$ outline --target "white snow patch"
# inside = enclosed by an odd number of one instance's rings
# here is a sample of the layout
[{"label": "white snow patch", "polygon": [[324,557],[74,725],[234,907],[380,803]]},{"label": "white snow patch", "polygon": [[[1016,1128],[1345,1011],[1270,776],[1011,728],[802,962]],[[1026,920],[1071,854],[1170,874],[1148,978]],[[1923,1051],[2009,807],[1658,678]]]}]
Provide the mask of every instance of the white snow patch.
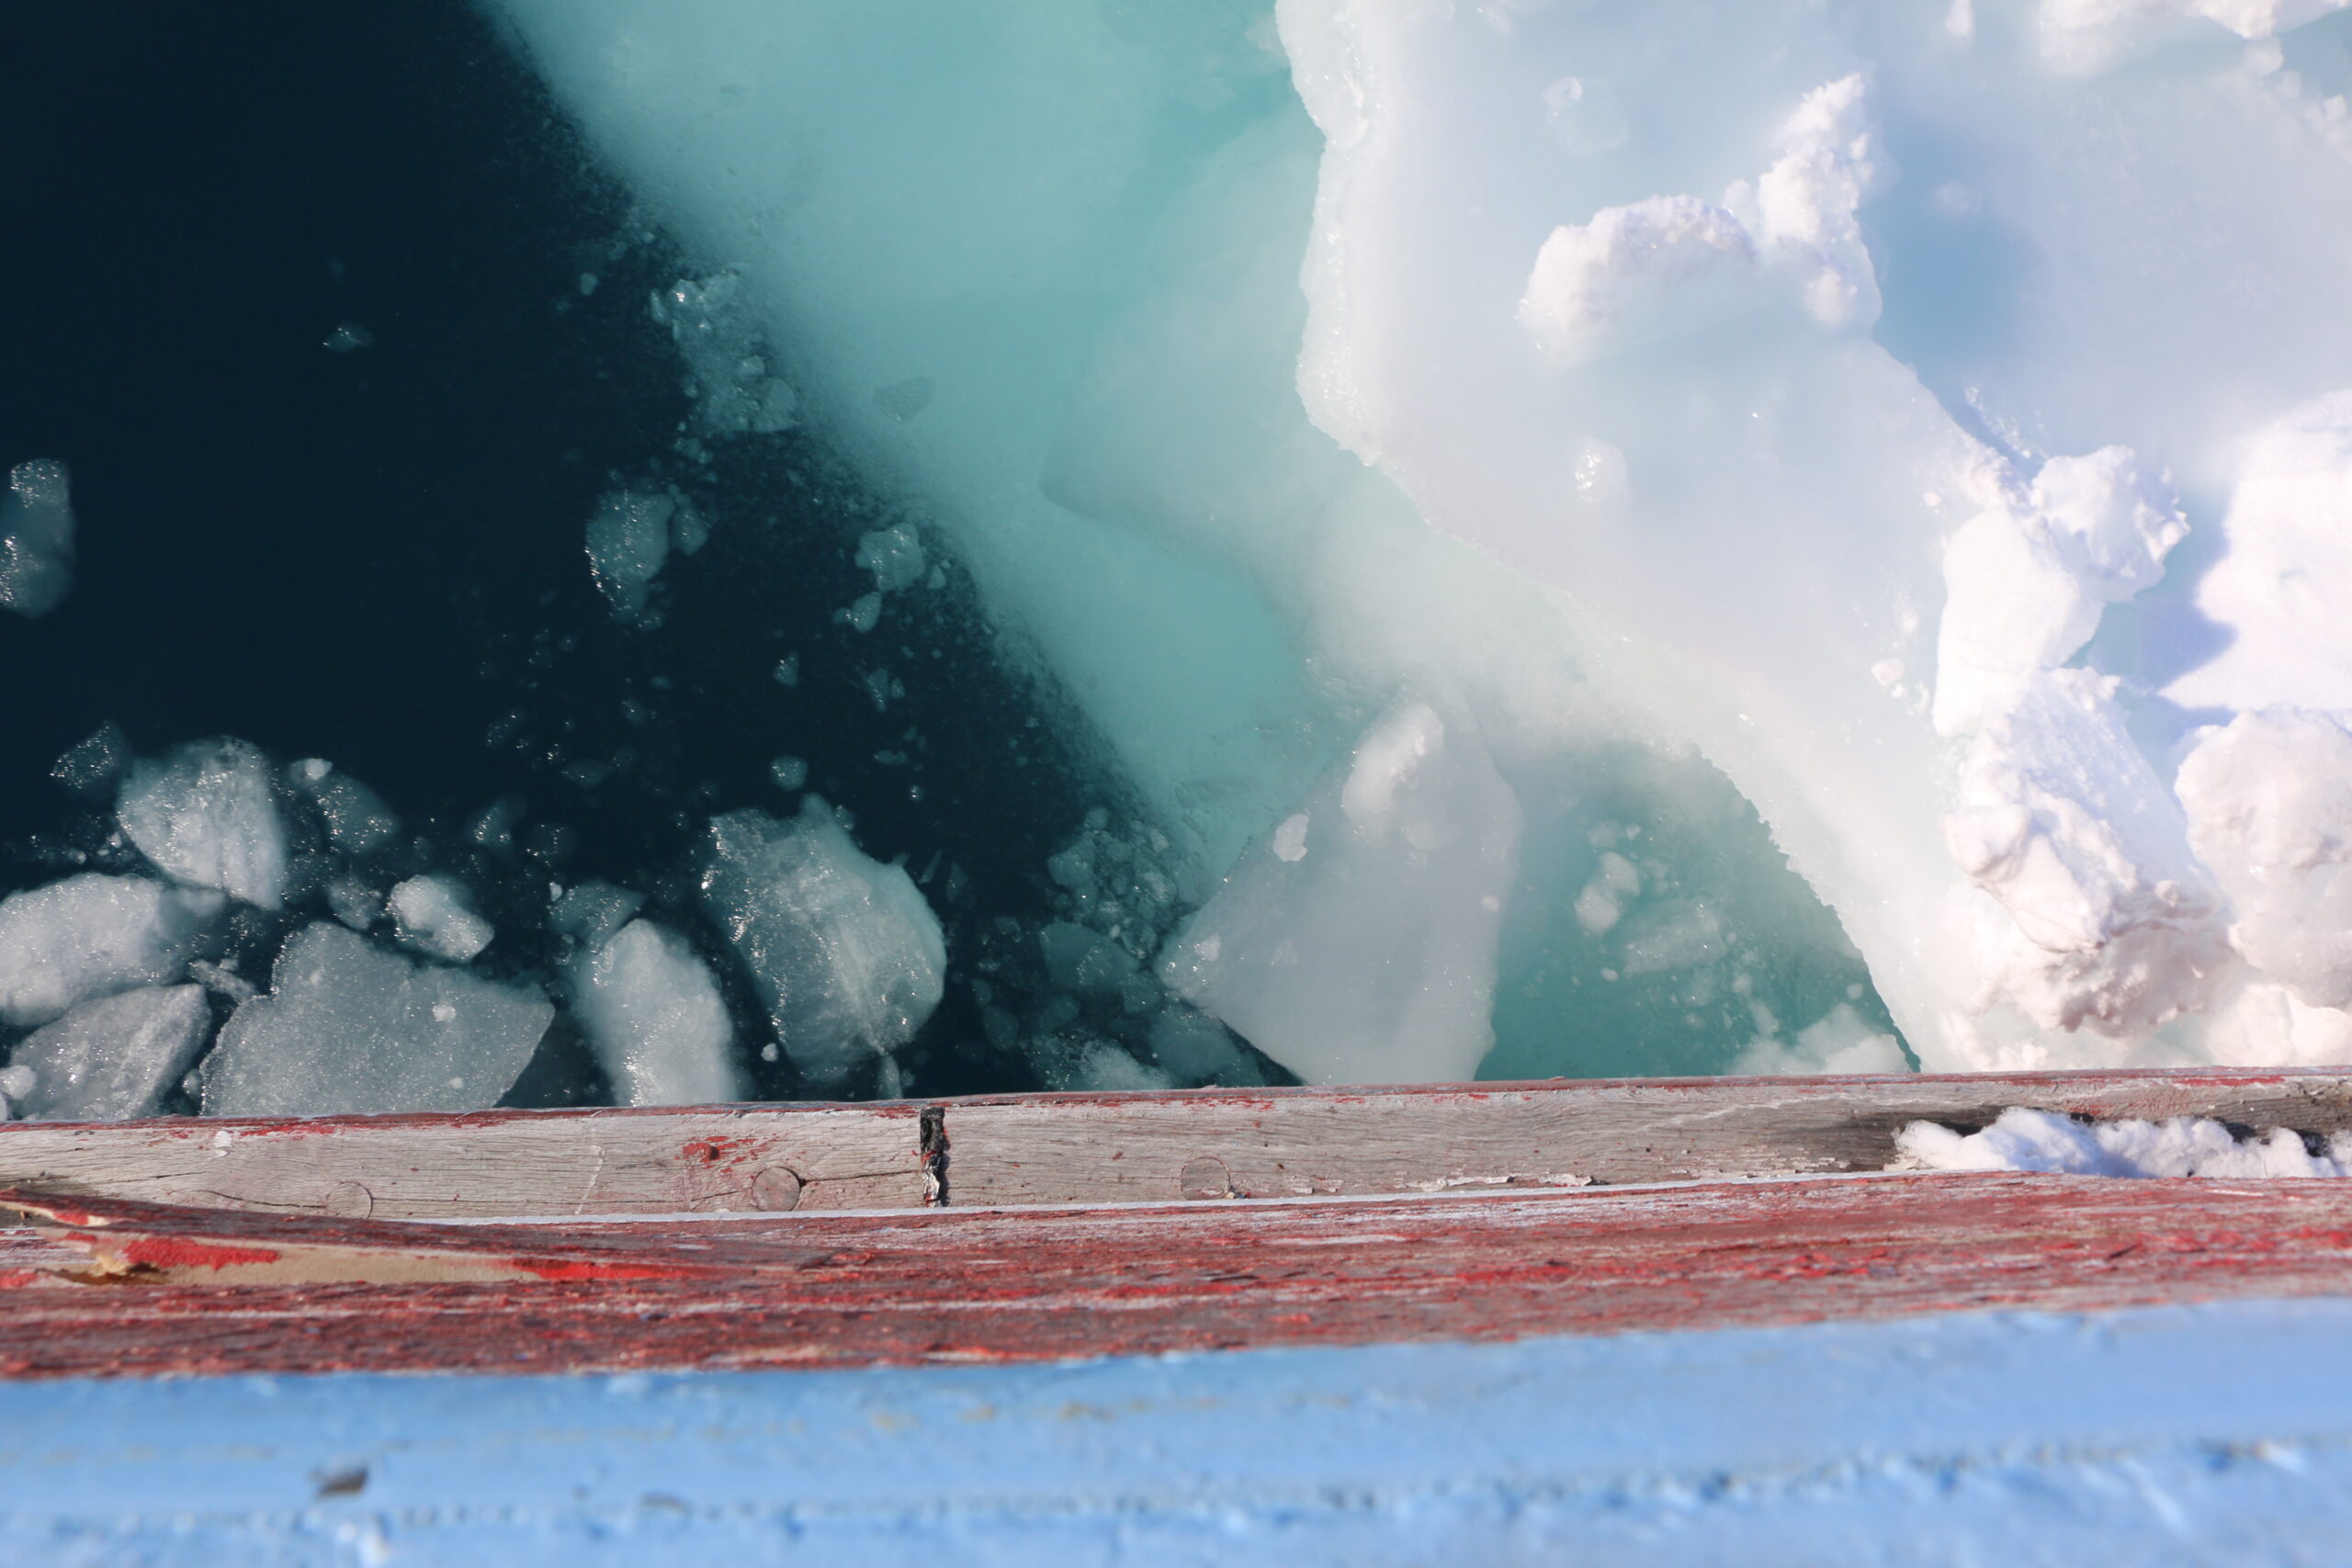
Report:
[{"label": "white snow patch", "polygon": [[2004,1111],[1992,1126],[1968,1135],[1929,1122],[1914,1122],[1897,1133],[1896,1145],[1903,1165],[1939,1170],[2027,1171],[2129,1178],[2339,1178],[2352,1173],[2352,1134],[2335,1134],[2325,1154],[2312,1154],[2300,1134],[2283,1128],[2239,1141],[2220,1122],[2183,1116],[2158,1122],[2138,1120],[2086,1122],[2049,1111],[2014,1107]]}]

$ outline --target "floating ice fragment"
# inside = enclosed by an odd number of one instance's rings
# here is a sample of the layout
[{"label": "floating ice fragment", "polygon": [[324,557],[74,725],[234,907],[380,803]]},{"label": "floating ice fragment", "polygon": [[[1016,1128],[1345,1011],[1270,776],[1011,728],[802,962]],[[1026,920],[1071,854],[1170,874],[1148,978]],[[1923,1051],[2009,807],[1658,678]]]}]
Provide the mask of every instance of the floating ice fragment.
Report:
[{"label": "floating ice fragment", "polygon": [[272,910],[282,905],[288,873],[287,842],[268,763],[259,750],[243,740],[223,738],[186,743],[159,758],[134,761],[119,797],[117,813],[125,835],[162,871],[184,885],[221,889],[236,898]]},{"label": "floating ice fragment", "polygon": [[662,492],[619,491],[605,495],[586,527],[585,547],[594,581],[610,604],[616,620],[646,628],[659,624],[660,615],[650,608],[650,588],[667,561],[672,545],[671,522],[679,503],[674,496]]},{"label": "floating ice fragment", "polygon": [[1798,1032],[1793,1042],[1768,1036],[1756,1040],[1733,1066],[1736,1073],[1762,1076],[1810,1076],[1826,1074],[1903,1074],[1911,1070],[1898,1041],[1893,1035],[1871,1027],[1849,1003],[1840,1002],[1816,1022]]},{"label": "floating ice fragment", "polygon": [[128,736],[119,725],[110,720],[65,751],[51,768],[51,777],[75,795],[92,798],[111,794],[134,758]]},{"label": "floating ice fragment", "polygon": [[805,760],[797,756],[782,755],[772,760],[769,766],[770,776],[779,788],[787,792],[797,792],[806,785],[808,775],[808,765]]},{"label": "floating ice fragment", "polygon": [[1102,934],[1070,921],[1051,922],[1039,931],[1038,942],[1048,977],[1058,989],[1080,996],[1116,996],[1125,982],[1138,972],[1138,961],[1125,949]]},{"label": "floating ice fragment", "polygon": [[1311,820],[1309,813],[1300,812],[1288,817],[1276,828],[1271,842],[1272,851],[1277,858],[1286,863],[1295,863],[1305,857],[1307,850],[1307,837]]},{"label": "floating ice fragment", "polygon": [[325,761],[314,758],[296,761],[285,770],[288,784],[312,796],[324,821],[331,847],[347,856],[368,855],[383,847],[400,832],[400,818],[373,789]]},{"label": "floating ice fragment", "polygon": [[374,333],[360,323],[345,321],[334,328],[322,342],[322,346],[332,353],[347,354],[372,346],[376,340]]},{"label": "floating ice fragment", "polygon": [[770,376],[759,332],[741,302],[742,278],[731,270],[703,279],[680,279],[651,298],[651,313],[670,333],[691,374],[686,389],[695,399],[695,419],[701,429],[712,434],[776,433],[794,427],[796,397],[784,380]]},{"label": "floating ice fragment", "polygon": [[413,949],[452,963],[465,964],[480,953],[493,940],[493,928],[474,910],[464,886],[448,876],[426,874],[404,880],[392,888],[386,902],[400,942]]},{"label": "floating ice fragment", "polygon": [[1477,740],[1421,703],[1405,701],[1365,731],[1351,760],[1316,791],[1306,812],[1320,827],[1316,853],[1287,861],[1270,841],[1251,853],[1168,948],[1159,969],[1168,986],[1310,1083],[1468,1079],[1494,1040],[1490,1017],[1502,908],[1516,874],[1521,807]]},{"label": "floating ice fragment", "polygon": [[888,593],[909,588],[923,578],[927,568],[926,556],[915,530],[905,523],[861,535],[854,555],[854,565],[872,572],[877,592]]},{"label": "floating ice fragment", "polygon": [[191,958],[217,951],[216,925],[224,901],[217,892],[174,888],[151,879],[89,873],[0,900],[0,1022],[19,1026],[48,1022],[86,999],[139,987],[165,984],[180,978]]},{"label": "floating ice fragment", "polygon": [[18,1115],[28,1118],[86,1121],[128,1119],[157,1113],[166,1094],[195,1060],[211,1032],[212,1020],[205,987],[194,984],[131,990],[83,1004],[20,1042],[10,1058],[11,1069],[28,1068],[33,1080],[25,1089],[9,1093]]},{"label": "floating ice fragment", "polygon": [[532,989],[496,983],[466,971],[416,962],[381,949],[338,925],[317,921],[290,937],[273,969],[271,991],[237,1009],[200,1067],[202,1109],[207,1115],[304,1115],[362,1111],[477,1110],[495,1104],[520,1075],[553,1017],[553,1009]]},{"label": "floating ice fragment", "polygon": [[838,1083],[862,1062],[910,1040],[937,1006],[943,994],[946,951],[938,920],[903,867],[878,863],[862,852],[823,801],[809,795],[797,818],[784,821],[753,810],[718,817],[711,825],[701,883],[705,907],[742,963],[769,1014],[783,1048],[819,1085]]},{"label": "floating ice fragment", "polygon": [[745,1088],[733,1048],[733,1030],[715,978],[685,939],[649,919],[634,919],[583,952],[568,965],[573,1014],[590,1040],[621,1105],[709,1104],[741,1099]]},{"label": "floating ice fragment", "polygon": [[71,590],[74,564],[74,517],[70,503],[68,473],[64,463],[39,458],[18,464],[10,472],[7,492],[0,497],[0,605],[34,619],[56,608]]}]

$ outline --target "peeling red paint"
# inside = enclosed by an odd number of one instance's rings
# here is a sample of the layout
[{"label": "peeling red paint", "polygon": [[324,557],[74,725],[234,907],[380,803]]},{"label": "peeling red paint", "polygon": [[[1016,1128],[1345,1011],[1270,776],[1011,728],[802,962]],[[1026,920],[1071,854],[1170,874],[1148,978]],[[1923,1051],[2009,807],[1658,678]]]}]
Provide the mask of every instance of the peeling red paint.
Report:
[{"label": "peeling red paint", "polygon": [[0,1369],[20,1377],[345,1370],[523,1371],[979,1361],[1188,1350],[1749,1326],[2000,1307],[2064,1312],[2247,1296],[2352,1295],[2352,1182],[2272,1182],[2255,1191],[2207,1182],[1955,1175],[1512,1192],[1495,1196],[1063,1210],[737,1216],[706,1222],[435,1225],[93,1202],[120,1235],[246,1258],[300,1246],[306,1270],[333,1252],[472,1258],[517,1272],[512,1281],[212,1285],[175,1280],[120,1290],[0,1291]]},{"label": "peeling red paint", "polygon": [[127,1237],[120,1247],[120,1257],[130,1265],[163,1269],[204,1268],[216,1269],[233,1266],[277,1263],[282,1255],[278,1250],[267,1247],[218,1244],[177,1237],[148,1235]]}]

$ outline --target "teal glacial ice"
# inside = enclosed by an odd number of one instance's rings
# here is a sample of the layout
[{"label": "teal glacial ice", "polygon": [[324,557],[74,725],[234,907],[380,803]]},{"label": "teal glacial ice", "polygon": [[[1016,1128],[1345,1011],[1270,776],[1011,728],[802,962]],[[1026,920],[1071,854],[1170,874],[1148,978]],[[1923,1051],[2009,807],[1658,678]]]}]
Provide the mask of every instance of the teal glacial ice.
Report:
[{"label": "teal glacial ice", "polygon": [[1884,4],[1355,0],[652,5],[651,0],[495,0],[519,42],[597,150],[754,325],[793,415],[933,522],[970,570],[1010,650],[1069,693],[1145,815],[1170,888],[1156,970],[1176,992],[1304,1077],[1329,1081],[1611,1071],[1876,1070],[1939,1069],[2340,1059],[2352,1042],[2352,327],[2343,261],[2352,242],[2352,20],[2324,0],[1939,0]]}]

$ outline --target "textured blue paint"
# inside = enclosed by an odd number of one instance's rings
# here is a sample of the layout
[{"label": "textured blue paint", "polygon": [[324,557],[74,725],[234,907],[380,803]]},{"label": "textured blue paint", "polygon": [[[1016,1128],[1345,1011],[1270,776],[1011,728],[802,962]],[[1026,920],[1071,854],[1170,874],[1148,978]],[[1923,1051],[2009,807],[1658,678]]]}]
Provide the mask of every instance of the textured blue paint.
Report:
[{"label": "textured blue paint", "polygon": [[[963,1369],[607,1378],[331,1377],[0,1387],[0,1562],[135,1564],[483,1562],[521,1565],[801,1562],[894,1568],[1075,1563],[1247,1565],[1607,1563],[2315,1563],[2352,1562],[2352,1301],[2167,1309],[2084,1317],[1966,1314],[1879,1325]],[[361,1493],[321,1500],[320,1478],[362,1466]]]}]

